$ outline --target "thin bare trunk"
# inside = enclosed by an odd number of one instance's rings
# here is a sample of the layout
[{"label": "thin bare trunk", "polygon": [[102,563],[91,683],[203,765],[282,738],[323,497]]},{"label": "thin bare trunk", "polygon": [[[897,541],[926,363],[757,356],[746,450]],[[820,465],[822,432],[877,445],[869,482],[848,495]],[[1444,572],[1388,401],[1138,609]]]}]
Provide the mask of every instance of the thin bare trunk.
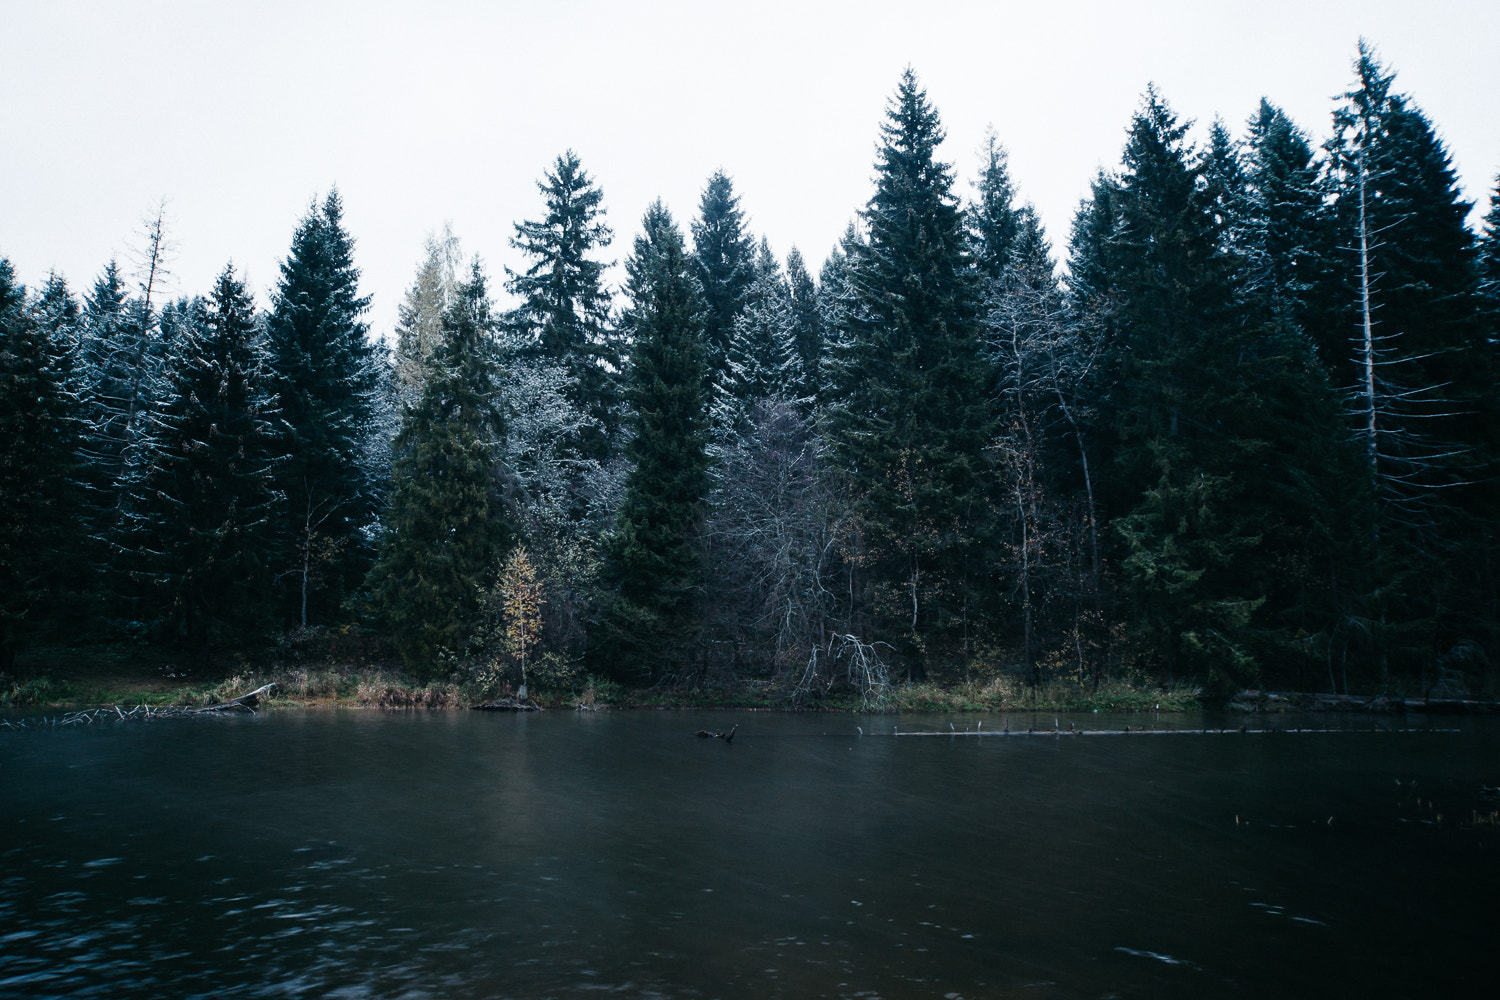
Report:
[{"label": "thin bare trunk", "polygon": [[307,609],[310,585],[310,560],[312,544],[312,516],[313,506],[310,495],[307,501],[303,543],[303,563],[301,573],[301,583],[300,622],[303,629],[307,628]]},{"label": "thin bare trunk", "polygon": [[1032,636],[1032,606],[1030,590],[1031,581],[1030,570],[1031,526],[1026,504],[1018,489],[1017,506],[1021,522],[1022,537],[1020,583],[1022,594],[1023,624],[1023,656],[1026,675],[1033,684],[1037,681]]},{"label": "thin bare trunk", "polygon": [[918,560],[914,553],[913,558],[913,568],[911,580],[911,592],[913,613],[912,620],[912,628],[914,634],[918,624],[918,584],[920,572]]},{"label": "thin bare trunk", "polygon": [[[1089,537],[1090,561],[1090,574],[1089,593],[1096,619],[1103,619],[1101,579],[1102,571],[1097,525],[1097,516],[1089,462],[1082,428],[1072,409],[1067,403],[1060,386],[1054,382],[1054,390],[1057,396],[1059,408],[1071,429],[1079,456],[1085,491],[1085,508]],[[1100,666],[1096,656],[1092,674],[1096,686],[1100,678]],[[1082,660],[1081,643],[1079,649],[1080,663]],[[1075,637],[1079,631],[1075,621]]]},{"label": "thin bare trunk", "polygon": [[158,282],[167,276],[166,255],[170,249],[165,230],[165,202],[159,205],[154,219],[145,219],[143,236],[145,245],[134,253],[139,263],[139,273],[144,272],[140,286],[143,297],[138,329],[130,362],[131,377],[130,394],[127,407],[121,461],[122,472],[128,463],[128,456],[141,436],[141,425],[145,419],[143,383],[146,379],[147,363],[153,320],[152,300]]},{"label": "thin bare trunk", "polygon": [[1371,286],[1366,191],[1367,178],[1364,161],[1364,152],[1360,149],[1357,167],[1359,196],[1358,200],[1361,314],[1363,340],[1361,357],[1364,375],[1363,386],[1365,409],[1366,454],[1372,486],[1377,485],[1378,475],[1378,430],[1375,373],[1376,362],[1373,332],[1373,320],[1371,300]]}]

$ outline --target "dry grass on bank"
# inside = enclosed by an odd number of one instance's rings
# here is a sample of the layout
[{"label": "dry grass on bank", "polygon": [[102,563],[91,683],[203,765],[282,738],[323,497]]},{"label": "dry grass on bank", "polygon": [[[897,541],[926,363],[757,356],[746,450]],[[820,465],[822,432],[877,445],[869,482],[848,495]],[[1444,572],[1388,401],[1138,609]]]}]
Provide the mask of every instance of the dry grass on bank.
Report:
[{"label": "dry grass on bank", "polygon": [[1123,680],[1105,680],[1094,686],[1058,679],[1031,687],[1012,677],[999,676],[986,679],[945,684],[917,683],[899,686],[892,691],[894,706],[900,711],[923,712],[984,711],[1106,711],[1117,712],[1162,711],[1177,712],[1201,708],[1201,690],[1195,686],[1177,685],[1166,687],[1139,684]]},{"label": "dry grass on bank", "polygon": [[309,668],[299,667],[260,673],[245,673],[229,678],[202,692],[203,703],[231,700],[268,683],[277,684],[268,701],[274,705],[310,707],[331,706],[390,709],[430,708],[441,709],[466,707],[471,701],[457,685],[444,682],[420,684],[396,671],[344,667]]}]

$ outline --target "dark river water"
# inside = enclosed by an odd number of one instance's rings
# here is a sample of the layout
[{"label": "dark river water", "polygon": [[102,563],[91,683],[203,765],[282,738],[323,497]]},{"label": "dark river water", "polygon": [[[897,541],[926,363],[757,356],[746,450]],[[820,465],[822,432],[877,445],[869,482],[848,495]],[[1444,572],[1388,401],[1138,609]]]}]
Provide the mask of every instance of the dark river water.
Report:
[{"label": "dark river water", "polygon": [[[84,727],[0,730],[0,997],[621,997],[764,998],[1203,997],[1496,995],[1500,828],[1483,787],[1500,784],[1500,721],[1277,717],[1276,726],[1339,726],[1335,732],[1025,736],[1014,731],[1053,723],[1012,715],[1012,735],[909,737],[899,731],[1001,730],[1000,716],[883,717],[659,712],[504,714],[277,711],[250,718],[133,721]],[[1062,716],[1082,728],[1220,726],[1222,719]],[[732,744],[693,736],[740,725]]]}]

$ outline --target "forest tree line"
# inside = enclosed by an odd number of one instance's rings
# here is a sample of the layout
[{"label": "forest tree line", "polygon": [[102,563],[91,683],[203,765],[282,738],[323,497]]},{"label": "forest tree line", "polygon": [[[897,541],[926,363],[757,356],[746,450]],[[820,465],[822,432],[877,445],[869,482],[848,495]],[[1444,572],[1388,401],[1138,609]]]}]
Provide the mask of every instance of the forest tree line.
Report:
[{"label": "forest tree line", "polygon": [[1500,646],[1497,335],[1500,324],[1500,187],[1477,235],[1438,131],[1364,45],[1322,144],[1264,100],[1238,137],[1217,120],[1201,146],[1153,87],[1132,117],[1119,167],[1094,178],[1059,261],[1034,211],[1013,189],[1003,145],[989,137],[968,198],[940,154],[941,120],[910,70],[901,79],[880,129],[873,196],[815,274],[795,247],[782,258],[752,233],[729,175],[714,173],[686,232],[659,201],[645,212],[618,295],[605,282],[613,236],[599,185],[569,151],[539,181],[543,209],[511,237],[525,264],[499,280],[515,305],[497,307],[495,281],[448,231],[430,239],[388,347],[372,333],[338,193],[314,203],[296,229],[267,310],[260,311],[231,263],[206,294],[168,301],[161,291],[166,235],[157,217],[132,275],[113,262],[80,298],[57,274],[29,293],[0,261],[0,670],[31,642],[142,642],[177,651],[200,665],[309,629],[358,629],[385,637],[417,676],[524,671],[559,684],[590,670],[633,683],[769,681],[794,702],[906,678],[952,679],[1009,670],[1026,680],[1201,679],[1216,693],[1261,683],[1346,691],[1429,678],[1442,666],[1484,671]]}]

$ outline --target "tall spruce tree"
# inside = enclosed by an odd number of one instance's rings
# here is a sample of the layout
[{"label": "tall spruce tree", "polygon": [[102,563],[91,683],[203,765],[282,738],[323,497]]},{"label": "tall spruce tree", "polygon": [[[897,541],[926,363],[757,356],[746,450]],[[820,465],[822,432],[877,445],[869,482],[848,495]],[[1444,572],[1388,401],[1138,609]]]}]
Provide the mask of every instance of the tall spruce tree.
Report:
[{"label": "tall spruce tree", "polygon": [[[81,453],[85,527],[88,537],[85,549],[94,568],[101,569],[109,563],[106,537],[114,517],[115,487],[119,476],[123,426],[113,406],[117,367],[114,362],[114,345],[120,342],[126,319],[128,292],[122,272],[112,259],[85,295],[79,323],[79,380],[86,419]],[[110,588],[101,575],[100,597]]]},{"label": "tall spruce tree", "polygon": [[45,328],[48,338],[56,345],[74,355],[69,361],[69,370],[76,373],[78,349],[79,327],[82,313],[80,305],[62,276],[53,271],[48,277],[40,292],[31,306],[31,311],[36,322]]},{"label": "tall spruce tree", "polygon": [[1375,671],[1382,677],[1387,666],[1413,673],[1462,643],[1487,634],[1494,643],[1495,510],[1500,509],[1500,396],[1500,367],[1482,308],[1482,283],[1473,235],[1465,223],[1472,205],[1462,198],[1448,153],[1432,125],[1410,97],[1395,91],[1395,74],[1386,70],[1363,40],[1355,64],[1355,83],[1334,113],[1335,134],[1327,145],[1340,243],[1349,249],[1339,262],[1346,291],[1345,329],[1354,333],[1356,362],[1350,397],[1370,481],[1380,501],[1369,543],[1378,557],[1370,618],[1378,617]]},{"label": "tall spruce tree", "polygon": [[982,277],[988,281],[999,278],[1010,258],[1012,246],[1017,236],[1017,217],[1014,205],[1014,188],[1009,175],[1007,151],[992,131],[987,131],[981,155],[980,171],[976,186],[977,199],[965,210],[971,245],[971,252]]},{"label": "tall spruce tree", "polygon": [[627,264],[629,307],[625,320],[633,341],[626,398],[633,432],[625,453],[632,464],[614,529],[605,542],[605,578],[614,591],[602,653],[618,677],[647,678],[678,670],[687,663],[698,635],[702,580],[704,503],[710,487],[707,436],[708,381],[703,340],[704,302],[679,230],[659,201],[649,208]]},{"label": "tall spruce tree", "polygon": [[1219,231],[1222,246],[1233,253],[1241,241],[1239,230],[1246,213],[1247,183],[1240,148],[1221,119],[1215,118],[1209,129],[1209,142],[1202,155],[1200,167],[1204,199]]},{"label": "tall spruce tree", "polygon": [[88,487],[88,510],[93,560],[101,567],[105,606],[112,613],[128,613],[128,603],[138,596],[122,562],[129,555],[130,498],[140,495],[141,479],[151,467],[153,416],[166,385],[163,380],[169,352],[160,310],[155,303],[165,241],[159,224],[143,258],[137,295],[131,295],[125,275],[113,259],[86,298],[81,323],[80,352],[88,411],[84,477]]},{"label": "tall spruce tree", "polygon": [[1247,136],[1238,150],[1243,182],[1238,206],[1229,207],[1225,244],[1235,266],[1236,295],[1241,312],[1267,325],[1259,350],[1276,355],[1284,366],[1257,391],[1264,408],[1260,434],[1283,453],[1272,475],[1250,476],[1250,498],[1266,505],[1256,562],[1276,568],[1263,574],[1266,602],[1257,616],[1264,638],[1284,640],[1291,635],[1315,636],[1313,640],[1265,651],[1290,678],[1301,665],[1304,687],[1324,683],[1311,654],[1321,645],[1325,669],[1331,644],[1368,610],[1370,514],[1355,451],[1342,424],[1341,399],[1333,380],[1347,366],[1346,294],[1336,275],[1337,239],[1319,161],[1302,130],[1280,109],[1263,99],[1247,123]]},{"label": "tall spruce tree", "polygon": [[726,369],[714,386],[714,424],[726,444],[748,428],[747,417],[755,402],[768,399],[795,400],[802,381],[801,358],[796,346],[791,290],[767,242],[763,237],[756,257],[756,276],[747,293],[745,307],[736,318],[726,360]]},{"label": "tall spruce tree", "polygon": [[202,660],[214,646],[252,641],[271,621],[273,519],[278,498],[274,490],[274,416],[268,368],[253,298],[230,264],[220,273],[206,302],[197,303],[191,323],[184,323],[159,412],[155,415],[154,460],[131,511],[139,577],[149,581],[149,606],[162,640],[185,649]]},{"label": "tall spruce tree", "polygon": [[1492,340],[1500,336],[1500,178],[1497,178],[1495,187],[1491,195],[1489,208],[1485,216],[1479,245],[1480,263],[1481,293],[1489,324],[1490,335]]},{"label": "tall spruce tree", "polygon": [[283,427],[276,486],[285,499],[278,519],[279,559],[278,574],[286,593],[285,618],[302,626],[339,620],[343,600],[362,579],[371,559],[370,537],[380,500],[373,471],[372,426],[380,384],[374,346],[362,319],[370,300],[358,292],[359,272],[353,261],[353,240],[344,227],[342,204],[336,189],[319,205],[315,203],[298,225],[273,298],[266,328],[277,406]]},{"label": "tall spruce tree", "polygon": [[822,337],[817,386],[817,408],[820,413],[829,405],[838,389],[835,383],[835,373],[843,367],[849,344],[847,320],[859,307],[850,282],[849,258],[862,239],[855,223],[851,220],[839,242],[831,250],[820,269],[817,290],[817,321]]},{"label": "tall spruce tree", "polygon": [[523,338],[541,358],[564,369],[569,380],[568,401],[592,419],[573,445],[588,457],[603,460],[610,454],[619,429],[620,390],[618,382],[623,365],[622,348],[610,321],[611,298],[603,274],[610,264],[596,257],[609,246],[614,234],[604,220],[603,192],[582,167],[578,156],[568,149],[538,184],[547,210],[542,220],[517,223],[511,245],[529,258],[530,264],[524,272],[508,271],[507,290],[524,300],[513,316]]},{"label": "tall spruce tree", "polygon": [[[1500,181],[1497,181],[1484,222],[1479,248],[1480,299],[1490,367],[1493,372],[1500,364]],[[1478,459],[1483,463],[1476,478],[1485,485],[1488,498],[1483,493],[1468,505],[1475,511],[1489,510],[1488,517],[1481,513],[1478,519],[1485,526],[1480,534],[1485,548],[1493,551],[1500,543],[1500,513],[1500,442],[1495,441],[1495,423],[1500,423],[1500,413],[1495,412],[1500,405],[1500,389],[1489,394],[1485,409],[1492,418],[1490,439],[1483,443]],[[1493,649],[1500,641],[1500,582],[1493,570],[1487,570],[1484,585],[1473,589],[1477,592],[1490,594],[1483,617],[1492,623],[1490,644]],[[1487,555],[1486,560],[1492,567],[1499,560]]]},{"label": "tall spruce tree", "polygon": [[[70,346],[57,340],[50,309],[36,315],[27,306],[25,290],[16,280],[10,260],[0,257],[0,670],[12,670],[17,653],[35,636],[42,623],[58,614],[70,546],[77,532],[76,460],[81,428],[72,379]],[[57,308],[59,287],[49,282],[51,305]]]},{"label": "tall spruce tree", "polygon": [[406,410],[394,442],[393,489],[378,560],[370,575],[371,594],[390,624],[398,649],[408,665],[423,674],[432,672],[438,652],[462,653],[482,592],[495,583],[502,557],[516,534],[505,512],[497,458],[505,426],[498,399],[495,323],[484,274],[476,260],[445,315],[442,334],[417,402]]},{"label": "tall spruce tree", "polygon": [[1243,290],[1263,303],[1279,327],[1298,330],[1316,345],[1325,368],[1331,373],[1343,371],[1349,349],[1342,317],[1347,307],[1341,291],[1329,298],[1329,263],[1334,253],[1333,234],[1314,151],[1302,130],[1280,109],[1263,99],[1249,122],[1244,154],[1245,197],[1235,248],[1243,259]]},{"label": "tall spruce tree", "polygon": [[728,175],[719,169],[710,177],[701,197],[698,217],[691,227],[693,242],[693,272],[700,284],[706,307],[703,318],[703,337],[707,352],[706,361],[710,377],[716,381],[725,373],[735,320],[745,306],[750,287],[755,279],[755,243],[746,228],[744,215]]},{"label": "tall spruce tree", "polygon": [[1472,204],[1461,199],[1449,155],[1424,114],[1404,95],[1394,92],[1394,74],[1386,72],[1368,45],[1362,41],[1355,67],[1357,83],[1334,113],[1335,134],[1328,144],[1340,239],[1344,247],[1345,329],[1354,335],[1356,364],[1338,380],[1353,388],[1371,475],[1389,501],[1406,510],[1408,521],[1429,519],[1433,491],[1472,477],[1500,422],[1493,389],[1497,370],[1476,310],[1478,285],[1473,236],[1465,221]]},{"label": "tall spruce tree", "polygon": [[1239,286],[1242,269],[1225,231],[1232,214],[1224,199],[1223,162],[1213,152],[1197,157],[1185,138],[1187,128],[1152,88],[1132,122],[1120,173],[1106,192],[1107,221],[1088,211],[1074,231],[1087,240],[1106,230],[1105,254],[1086,244],[1073,252],[1094,267],[1091,294],[1104,304],[1108,379],[1094,435],[1109,442],[1114,460],[1101,490],[1112,518],[1122,574],[1157,662],[1166,672],[1205,675],[1218,691],[1252,680],[1266,643],[1260,610],[1277,592],[1277,564],[1307,538],[1320,500],[1319,472],[1339,465],[1328,393],[1305,340],[1281,335]]},{"label": "tall spruce tree", "polygon": [[[1113,178],[1101,170],[1091,182],[1089,195],[1081,200],[1072,220],[1068,249],[1065,299],[1075,328],[1091,330],[1096,338],[1106,343],[1114,341],[1117,309],[1114,270],[1116,265],[1114,240],[1118,222],[1116,206],[1117,186]],[[1108,369],[1114,358],[1106,354],[1094,368],[1095,395],[1104,396],[1106,386],[1113,383],[1116,374]]]},{"label": "tall spruce tree", "polygon": [[1242,425],[1232,426],[1225,419],[1242,413],[1250,400],[1237,363],[1243,335],[1233,317],[1234,300],[1227,261],[1218,252],[1221,235],[1182,124],[1152,88],[1132,123],[1123,157],[1124,169],[1110,198],[1114,213],[1110,273],[1115,327],[1110,353],[1115,381],[1104,415],[1117,434],[1111,496],[1115,531],[1126,547],[1120,564],[1166,673],[1199,669],[1203,662],[1228,679],[1250,667],[1244,636],[1257,597],[1236,587],[1235,562],[1258,541],[1242,504],[1243,486],[1216,457],[1246,445]]},{"label": "tall spruce tree", "polygon": [[798,250],[794,245],[786,257],[786,275],[790,293],[790,316],[792,340],[797,354],[797,367],[801,380],[796,387],[794,397],[805,401],[808,409],[818,396],[825,350],[823,316],[820,308],[818,288]]},{"label": "tall spruce tree", "polygon": [[966,654],[976,588],[984,577],[990,530],[983,455],[995,429],[988,396],[992,381],[982,344],[978,283],[949,166],[935,159],[943,133],[937,114],[909,68],[888,106],[876,163],[876,191],[863,213],[868,239],[848,247],[849,302],[832,377],[836,388],[828,419],[838,464],[860,492],[858,510],[870,559],[868,607],[878,615],[880,635],[900,642],[911,672],[923,672],[929,652],[935,659]]}]

